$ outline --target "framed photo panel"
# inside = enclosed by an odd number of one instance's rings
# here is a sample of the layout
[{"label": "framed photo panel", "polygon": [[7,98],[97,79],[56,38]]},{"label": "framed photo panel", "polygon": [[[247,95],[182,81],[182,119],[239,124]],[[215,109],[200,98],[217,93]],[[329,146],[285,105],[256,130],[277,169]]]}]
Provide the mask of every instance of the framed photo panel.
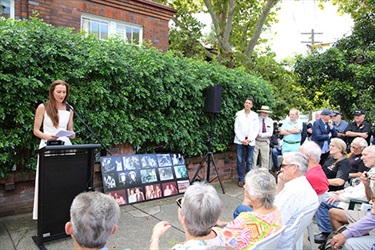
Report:
[{"label": "framed photo panel", "polygon": [[135,155],[107,156],[99,158],[102,170],[103,188],[105,193],[112,196],[116,200],[119,205],[127,205],[167,197],[184,193],[190,184],[188,173],[183,155],[175,153],[169,154],[143,154]]}]

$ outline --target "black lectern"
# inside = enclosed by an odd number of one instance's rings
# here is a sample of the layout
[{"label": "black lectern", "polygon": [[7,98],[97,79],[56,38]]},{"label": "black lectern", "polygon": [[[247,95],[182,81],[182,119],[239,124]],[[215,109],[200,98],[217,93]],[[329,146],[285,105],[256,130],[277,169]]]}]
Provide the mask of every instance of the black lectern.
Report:
[{"label": "black lectern", "polygon": [[65,237],[68,235],[65,232],[65,223],[70,220],[70,207],[74,198],[81,192],[93,190],[93,182],[94,150],[102,146],[99,144],[85,144],[81,145],[71,145],[47,146],[38,150],[39,160],[39,178],[38,213],[37,236],[31,237],[40,249],[45,249],[43,243],[49,241]]}]

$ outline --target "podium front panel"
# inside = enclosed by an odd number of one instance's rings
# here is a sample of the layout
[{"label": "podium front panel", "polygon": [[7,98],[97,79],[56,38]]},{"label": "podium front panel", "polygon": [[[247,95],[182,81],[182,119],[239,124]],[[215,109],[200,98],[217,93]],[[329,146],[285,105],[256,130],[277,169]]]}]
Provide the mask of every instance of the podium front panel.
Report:
[{"label": "podium front panel", "polygon": [[87,168],[88,158],[87,160],[87,155],[66,155],[64,156],[49,156],[45,157],[44,175],[45,179],[44,187],[47,189],[42,196],[43,203],[41,208],[43,211],[43,216],[42,218],[44,222],[43,231],[43,238],[61,234],[61,235],[65,235],[65,223],[70,220],[70,207],[73,200],[79,193],[87,191],[89,182],[91,176]]}]

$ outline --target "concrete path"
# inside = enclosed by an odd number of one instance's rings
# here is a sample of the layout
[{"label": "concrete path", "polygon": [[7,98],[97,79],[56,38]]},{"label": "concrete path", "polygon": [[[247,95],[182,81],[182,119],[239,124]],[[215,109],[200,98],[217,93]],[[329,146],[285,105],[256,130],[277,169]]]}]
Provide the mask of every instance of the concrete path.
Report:
[{"label": "concrete path", "polygon": [[[168,221],[172,224],[172,228],[160,239],[160,249],[170,249],[175,243],[185,241],[184,233],[177,216],[177,207],[175,200],[183,195],[167,198],[131,205],[121,207],[121,216],[118,231],[111,237],[106,246],[110,249],[129,249],[133,250],[144,249],[148,249],[153,226],[158,222],[162,220]],[[39,249],[31,237],[37,235],[37,222],[32,220],[32,213],[0,218],[0,249],[13,250],[33,250]],[[223,213],[220,219],[226,221],[230,221],[233,217],[233,212],[237,205],[241,204],[243,197],[243,189],[238,187],[234,180],[223,182],[226,193],[224,195],[218,182],[213,184],[223,202]],[[73,249],[73,240],[69,237],[60,239],[51,241],[44,244],[46,248],[50,250]],[[304,249],[310,249],[310,245],[307,239],[307,230],[305,230],[304,245]],[[316,226],[314,223],[314,229],[317,234]],[[316,250],[319,245],[315,244]]]}]

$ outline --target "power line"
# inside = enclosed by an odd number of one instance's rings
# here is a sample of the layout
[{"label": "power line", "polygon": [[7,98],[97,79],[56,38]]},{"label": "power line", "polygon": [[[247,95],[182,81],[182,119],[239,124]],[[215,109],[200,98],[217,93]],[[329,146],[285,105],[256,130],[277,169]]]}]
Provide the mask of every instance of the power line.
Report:
[{"label": "power line", "polygon": [[308,47],[310,47],[312,53],[314,50],[314,44],[321,43],[323,42],[319,41],[315,41],[315,35],[319,35],[324,33],[320,32],[314,32],[314,29],[312,29],[311,32],[303,32],[300,34],[305,35],[311,35],[310,40],[311,41],[301,41],[301,43],[309,43]]}]

